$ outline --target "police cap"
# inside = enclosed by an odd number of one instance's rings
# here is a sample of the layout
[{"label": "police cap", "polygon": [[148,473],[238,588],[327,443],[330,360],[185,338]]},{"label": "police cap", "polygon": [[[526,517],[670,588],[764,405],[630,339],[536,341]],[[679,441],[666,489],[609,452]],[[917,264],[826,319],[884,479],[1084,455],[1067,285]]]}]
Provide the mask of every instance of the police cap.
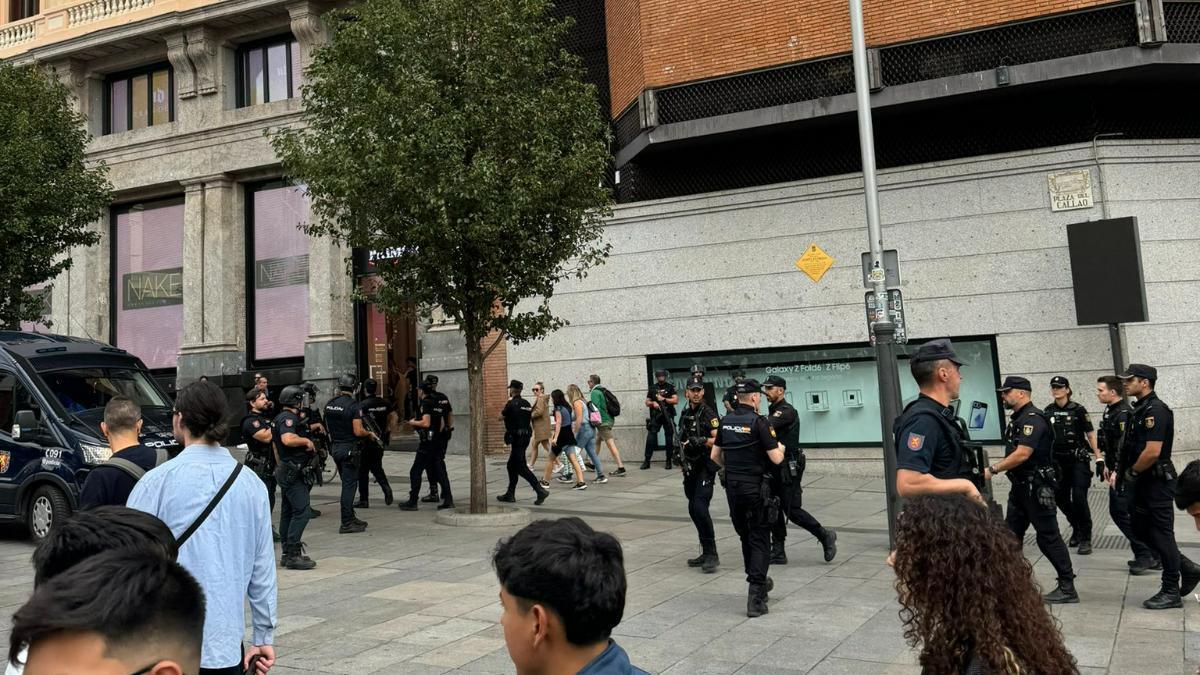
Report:
[{"label": "police cap", "polygon": [[1061,376],[1054,376],[1051,380],[1049,385],[1053,388],[1069,388],[1070,384],[1068,378]]},{"label": "police cap", "polygon": [[758,381],[751,379],[743,379],[742,381],[736,384],[734,389],[736,394],[743,394],[762,393],[761,387]]},{"label": "police cap", "polygon": [[1029,391],[1032,392],[1032,387],[1028,379],[1020,376],[1009,376],[1005,378],[1002,386],[996,390],[999,392],[1003,392],[1014,389]]},{"label": "police cap", "polygon": [[745,378],[745,371],[741,369],[737,369],[732,372],[732,377],[736,380],[741,378]]},{"label": "police cap", "polygon": [[351,391],[358,385],[357,377],[353,374],[347,373],[340,376],[338,380],[338,389],[345,391]]},{"label": "police cap", "polygon": [[427,374],[424,379],[424,384],[429,385],[437,385],[439,381],[438,377],[433,374]]},{"label": "police cap", "polygon": [[705,387],[703,381],[699,379],[692,379],[686,384],[686,389],[691,390],[703,390]]},{"label": "police cap", "polygon": [[658,369],[654,372],[655,377],[668,377],[669,373],[666,369]]},{"label": "police cap", "polygon": [[786,389],[786,380],[778,375],[771,375],[766,378],[763,383],[764,386],[778,387],[779,388]]},{"label": "police cap", "polygon": [[1118,377],[1125,380],[1136,378],[1142,378],[1153,381],[1157,381],[1157,370],[1153,367],[1143,364],[1130,364],[1124,373],[1120,374]]},{"label": "police cap", "polygon": [[697,376],[701,377],[704,375],[705,371],[704,367],[699,364],[694,364],[691,368],[690,372],[691,372],[693,376]]},{"label": "police cap", "polygon": [[519,391],[523,389],[523,384],[520,380],[512,379],[508,385],[509,389],[514,389]]},{"label": "police cap", "polygon": [[297,407],[302,403],[304,395],[304,389],[300,386],[294,385],[290,385],[283,388],[279,396],[279,401],[280,405],[288,407]]},{"label": "police cap", "polygon": [[937,339],[925,343],[918,348],[911,358],[911,362],[915,363],[948,360],[960,366],[964,365],[959,359],[953,348],[951,341],[948,339]]}]

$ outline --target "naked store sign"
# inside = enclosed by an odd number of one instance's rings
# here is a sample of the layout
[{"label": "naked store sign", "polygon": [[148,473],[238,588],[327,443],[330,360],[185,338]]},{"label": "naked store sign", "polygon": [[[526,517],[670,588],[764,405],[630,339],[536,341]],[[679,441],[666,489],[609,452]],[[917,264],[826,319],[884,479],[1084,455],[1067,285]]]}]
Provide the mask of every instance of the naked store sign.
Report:
[{"label": "naked store sign", "polygon": [[183,304],[182,267],[177,268],[129,273],[124,275],[122,286],[122,310],[132,310]]}]

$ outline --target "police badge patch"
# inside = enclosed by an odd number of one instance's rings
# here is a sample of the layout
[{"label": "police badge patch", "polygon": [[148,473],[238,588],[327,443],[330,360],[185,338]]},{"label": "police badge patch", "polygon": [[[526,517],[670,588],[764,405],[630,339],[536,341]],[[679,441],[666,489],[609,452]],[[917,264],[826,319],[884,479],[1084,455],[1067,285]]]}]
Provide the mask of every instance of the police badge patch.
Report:
[{"label": "police badge patch", "polygon": [[1033,425],[1023,425],[1023,436],[1031,436],[1034,428]]},{"label": "police badge patch", "polygon": [[925,436],[909,432],[906,443],[908,448],[913,451],[919,451],[923,446]]},{"label": "police badge patch", "polygon": [[1148,429],[1152,429],[1155,425],[1155,417],[1147,417],[1145,421],[1145,427]]},{"label": "police badge patch", "polygon": [[287,419],[285,423],[287,425],[286,426],[290,427],[293,426],[293,420],[289,419]]},{"label": "police badge patch", "polygon": [[258,428],[262,425],[261,424],[258,420],[254,420],[252,423],[253,427]]},{"label": "police badge patch", "polygon": [[719,421],[718,419],[714,417],[711,421],[711,425],[714,429],[719,427]]}]

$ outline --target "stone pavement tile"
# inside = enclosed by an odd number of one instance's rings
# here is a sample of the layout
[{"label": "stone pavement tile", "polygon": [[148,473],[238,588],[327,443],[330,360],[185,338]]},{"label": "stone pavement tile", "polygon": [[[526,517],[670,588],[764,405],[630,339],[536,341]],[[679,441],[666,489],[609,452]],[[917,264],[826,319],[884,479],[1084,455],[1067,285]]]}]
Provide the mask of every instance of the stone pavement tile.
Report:
[{"label": "stone pavement tile", "polygon": [[1186,672],[1190,675],[1195,674],[1195,666],[1185,666],[1182,662],[1184,650],[1182,632],[1122,627],[1116,636],[1116,643],[1109,668],[1114,675],[1128,673],[1150,673],[1161,674]]},{"label": "stone pavement tile", "polygon": [[510,675],[514,672],[515,668],[506,648],[502,647],[484,656],[462,666],[453,672],[458,673],[467,673],[503,675]]},{"label": "stone pavement tile", "polygon": [[712,657],[689,656],[661,672],[665,675],[729,675],[736,672],[744,666],[741,662],[720,660]]},{"label": "stone pavement tile", "polygon": [[339,662],[382,645],[383,641],[364,639],[356,633],[352,634],[352,628],[342,626],[325,641],[313,643],[309,648],[292,650],[280,649],[277,659],[280,665],[310,671],[331,672],[328,668]]},{"label": "stone pavement tile", "polygon": [[395,675],[399,674],[408,675],[440,675],[451,672],[454,670],[443,666],[437,666],[409,661],[398,663],[373,672],[383,675],[386,674]]},{"label": "stone pavement tile", "polygon": [[481,594],[494,590],[482,585],[422,580],[415,580],[366,594],[366,597],[394,600],[416,601],[443,600],[464,595]]},{"label": "stone pavement tile", "polygon": [[1188,632],[1184,634],[1184,657],[1187,662],[1200,662],[1200,633],[1192,632]]},{"label": "stone pavement tile", "polygon": [[834,489],[852,491],[857,490],[866,485],[872,484],[872,479],[867,477],[862,477],[831,475],[825,475],[820,477],[814,476],[814,480],[810,483],[805,483],[807,493],[807,488],[822,489]]},{"label": "stone pavement tile", "polygon": [[777,670],[796,672],[805,672],[811,669],[824,659],[838,646],[842,638],[824,638],[810,635],[781,637],[768,648],[760,652],[752,659],[747,662],[743,672],[770,672]]},{"label": "stone pavement tile", "polygon": [[1120,619],[1120,613],[1088,611],[1086,606],[1092,602],[1089,600],[1086,605],[1083,601],[1077,605],[1065,605],[1053,613],[1060,623],[1060,629],[1065,634],[1090,638],[1105,637],[1110,639],[1116,634]]},{"label": "stone pavement tile", "polygon": [[1065,643],[1069,652],[1073,655],[1080,666],[1093,667],[1104,669],[1108,667],[1114,644],[1114,638],[1110,632],[1106,637],[1084,637],[1068,634],[1064,635]]},{"label": "stone pavement tile", "polygon": [[1140,606],[1140,601],[1135,609],[1130,609],[1122,613],[1120,623],[1121,630],[1132,629],[1144,629],[1164,631],[1183,631],[1184,623],[1184,613],[1178,610],[1148,610]]},{"label": "stone pavement tile", "polygon": [[900,632],[897,615],[893,612],[880,611],[858,628],[833,651],[831,657],[893,663],[902,656],[906,656],[911,651]]},{"label": "stone pavement tile", "polygon": [[431,616],[418,613],[408,613],[391,620],[372,625],[356,627],[356,635],[364,638],[382,640],[393,640],[400,639],[445,621],[444,617]]},{"label": "stone pavement tile", "polygon": [[448,617],[459,617],[486,608],[492,608],[497,618],[501,610],[497,587],[497,592],[483,594],[462,596],[426,607],[421,610],[423,614]]},{"label": "stone pavement tile", "polygon": [[828,576],[835,577],[845,577],[859,579],[872,579],[879,571],[880,563],[845,562],[828,572]]},{"label": "stone pavement tile", "polygon": [[505,649],[504,641],[493,638],[485,638],[473,636],[458,640],[452,643],[425,653],[411,660],[412,662],[454,668],[458,668],[489,654]]},{"label": "stone pavement tile", "polygon": [[325,617],[312,616],[308,616],[300,614],[287,615],[279,616],[277,626],[274,634],[276,638],[288,635],[311,627],[320,625],[326,621]]},{"label": "stone pavement tile", "polygon": [[440,647],[462,639],[491,627],[495,623],[459,618],[453,618],[408,634],[400,638],[403,642],[431,647]]},{"label": "stone pavement tile", "polygon": [[389,641],[351,656],[331,661],[318,667],[325,672],[349,675],[358,675],[383,670],[393,672],[407,672],[407,663],[402,663],[414,657],[421,658],[426,647],[401,642]]},{"label": "stone pavement tile", "polygon": [[918,666],[905,664],[888,664],[866,661],[831,657],[824,660],[810,671],[810,675],[920,675],[922,669]]}]

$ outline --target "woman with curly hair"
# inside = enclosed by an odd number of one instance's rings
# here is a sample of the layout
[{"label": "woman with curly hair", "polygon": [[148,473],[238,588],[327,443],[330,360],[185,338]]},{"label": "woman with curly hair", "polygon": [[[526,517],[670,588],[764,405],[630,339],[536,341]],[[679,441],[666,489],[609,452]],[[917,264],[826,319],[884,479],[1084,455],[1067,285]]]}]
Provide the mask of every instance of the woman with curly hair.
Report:
[{"label": "woman with curly hair", "polygon": [[894,568],[905,638],[912,647],[921,646],[920,661],[925,675],[1058,675],[1079,673],[1073,658],[1067,650],[1057,624],[1044,605],[1032,571],[1018,541],[1004,523],[991,517],[986,509],[962,494],[922,496],[909,501],[898,519]]}]

